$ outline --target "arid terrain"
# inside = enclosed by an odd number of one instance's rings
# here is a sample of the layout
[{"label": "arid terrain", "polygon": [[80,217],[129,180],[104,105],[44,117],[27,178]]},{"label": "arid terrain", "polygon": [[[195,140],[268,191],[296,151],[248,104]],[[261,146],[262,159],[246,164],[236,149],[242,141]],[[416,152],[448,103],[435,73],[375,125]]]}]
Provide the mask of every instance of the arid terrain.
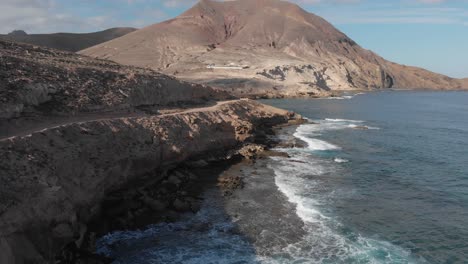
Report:
[{"label": "arid terrain", "polygon": [[[301,205],[297,195],[316,193],[314,188],[300,193],[286,185],[301,178],[293,187],[308,187],[302,179],[311,178],[310,174],[297,174],[297,167],[308,173],[318,168],[316,177],[332,182],[331,174],[323,174],[312,156],[313,151],[333,150],[326,163],[334,168],[342,163],[354,164],[344,151],[353,150],[314,137],[331,132],[322,129],[323,124],[335,128],[341,125],[360,140],[369,135],[385,132],[388,127],[364,125],[366,119],[328,116],[312,122],[293,112],[266,105],[251,98],[316,97],[331,96],[346,91],[396,89],[424,89],[445,90],[468,89],[468,79],[455,79],[419,68],[393,63],[360,46],[325,20],[289,2],[276,0],[246,0],[224,1],[202,0],[178,17],[137,30],[132,28],[116,28],[88,34],[27,34],[19,30],[0,38],[0,264],[46,263],[69,264],[104,264],[118,259],[110,255],[98,255],[98,239],[114,231],[133,231],[163,222],[171,225],[178,220],[195,216],[202,211],[207,186],[216,192],[221,207],[212,207],[225,219],[234,222],[239,228],[226,229],[223,223],[216,232],[240,237],[244,232],[254,246],[264,246],[264,251],[250,248],[255,258],[245,263],[257,262],[257,257],[271,254],[276,259],[299,249],[308,254],[317,252],[325,254],[329,263],[354,246],[359,234],[352,237],[352,247],[343,242],[339,252],[326,246],[342,239],[307,235],[334,234],[316,221],[304,220],[295,208],[300,205],[308,212],[319,212]],[[198,234],[209,233],[209,239],[199,239],[203,249],[213,233],[206,221],[186,228]],[[125,245],[116,240],[108,245],[116,251],[141,247],[143,243]],[[405,149],[378,150],[373,146],[368,148],[372,156],[381,153],[404,154]],[[269,166],[286,164],[284,185],[276,183],[282,168]],[[312,238],[296,249],[287,246],[303,237]],[[150,247],[159,248],[165,239],[151,237]],[[386,258],[386,252],[365,241],[366,246]],[[277,147],[290,148],[292,152],[280,152]],[[214,251],[222,247],[215,238]],[[170,250],[180,250],[178,240]],[[448,130],[437,128],[436,133],[446,134]],[[304,125],[302,131],[291,125]],[[270,232],[264,228],[266,223],[272,227]],[[239,247],[242,258],[247,251]],[[308,256],[297,261],[314,260]],[[288,251],[276,251],[276,245]],[[355,202],[344,195],[346,202]],[[141,258],[148,256],[134,251]]]},{"label": "arid terrain", "polygon": [[[96,263],[100,258],[94,255],[94,238],[118,228],[134,228],[176,215],[180,212],[195,210],[195,199],[182,194],[182,188],[193,186],[185,182],[195,177],[179,168],[188,168],[188,161],[207,166],[213,161],[223,160],[265,149],[250,143],[276,125],[301,118],[293,113],[245,99],[238,99],[225,92],[202,85],[184,82],[149,69],[120,65],[116,63],[82,56],[72,53],[25,44],[0,41],[0,127],[0,152],[3,157],[0,164],[0,263],[48,263],[54,259],[62,263]],[[109,194],[122,189],[125,194],[131,193],[131,207],[109,207]],[[173,193],[133,196],[135,188],[146,187],[151,182],[151,192],[167,185],[169,179]],[[126,208],[123,216],[121,208]]]},{"label": "arid terrain", "polygon": [[205,86],[184,82],[149,69],[124,66],[109,61],[92,59],[71,53],[24,44],[0,41],[0,72],[2,79],[0,86],[0,123],[8,121],[19,122],[25,118],[48,118],[64,116],[77,116],[110,112],[130,113],[135,112],[155,112],[162,107],[174,107],[186,104],[190,105],[203,104],[215,100],[233,99],[233,97],[225,92],[215,90]]},{"label": "arid terrain", "polygon": [[108,59],[124,64],[152,68],[183,79],[223,88],[240,96],[278,97],[283,96],[316,96],[327,95],[337,90],[376,89],[391,88],[428,89],[453,89],[468,88],[467,81],[451,78],[422,69],[389,62],[371,51],[364,49],[351,39],[323,19],[302,9],[297,5],[285,1],[273,0],[243,0],[219,2],[208,0],[202,0],[193,7],[176,18],[144,28],[122,37],[84,50],[79,53],[95,57]]},{"label": "arid terrain", "polygon": [[0,39],[31,44],[60,50],[76,52],[77,51],[120,37],[136,30],[135,28],[113,28],[105,30],[91,33],[64,33],[42,34],[28,34],[20,29],[4,35],[0,34]]}]

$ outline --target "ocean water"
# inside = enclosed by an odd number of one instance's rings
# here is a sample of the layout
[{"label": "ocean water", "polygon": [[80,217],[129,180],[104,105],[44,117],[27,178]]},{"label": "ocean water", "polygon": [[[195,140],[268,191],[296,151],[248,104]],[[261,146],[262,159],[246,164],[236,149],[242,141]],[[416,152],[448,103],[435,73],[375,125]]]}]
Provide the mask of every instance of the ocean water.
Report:
[{"label": "ocean water", "polygon": [[332,99],[296,99],[264,100],[265,103],[298,112],[312,121],[278,136],[287,140],[294,138],[306,143],[293,147],[277,149],[289,155],[271,157],[240,168],[233,168],[231,173],[242,173],[246,180],[246,187],[232,197],[224,198],[215,187],[206,192],[203,206],[196,215],[186,217],[175,223],[154,225],[140,231],[121,231],[106,235],[98,241],[98,252],[116,259],[115,263],[375,263],[468,263],[468,92],[418,92],[397,91],[363,94]]},{"label": "ocean water", "polygon": [[[400,91],[358,95],[347,100],[270,100],[265,103],[296,111],[320,124],[305,124],[297,129],[295,136],[308,143],[307,150],[298,150],[298,157],[307,162],[303,168],[287,166],[287,159],[275,167],[280,188],[298,205],[298,212],[304,214],[303,218],[313,220],[322,214],[331,219],[324,221],[328,225],[336,225],[332,229],[339,234],[357,243],[357,247],[375,256],[374,263],[468,263],[468,92],[418,92]],[[308,214],[312,208],[321,214]],[[321,166],[328,170],[321,170]]]}]

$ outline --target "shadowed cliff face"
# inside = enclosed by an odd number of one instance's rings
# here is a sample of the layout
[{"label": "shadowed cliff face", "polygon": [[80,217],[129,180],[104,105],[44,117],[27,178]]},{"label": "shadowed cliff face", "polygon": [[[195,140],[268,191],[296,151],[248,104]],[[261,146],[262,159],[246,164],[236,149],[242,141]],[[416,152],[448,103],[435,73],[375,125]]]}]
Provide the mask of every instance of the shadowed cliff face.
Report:
[{"label": "shadowed cliff face", "polygon": [[[121,38],[98,45],[80,52],[98,58],[107,58],[121,63],[158,69],[185,79],[202,83],[208,83],[231,91],[238,95],[287,96],[317,96],[329,94],[333,90],[399,88],[455,89],[468,87],[461,81],[417,68],[404,66],[389,62],[370,51],[363,49],[352,40],[323,19],[305,11],[295,4],[277,0],[242,0],[222,2],[203,0],[181,15],[173,19],[141,29]],[[281,78],[264,74],[272,71],[280,74]]]}]

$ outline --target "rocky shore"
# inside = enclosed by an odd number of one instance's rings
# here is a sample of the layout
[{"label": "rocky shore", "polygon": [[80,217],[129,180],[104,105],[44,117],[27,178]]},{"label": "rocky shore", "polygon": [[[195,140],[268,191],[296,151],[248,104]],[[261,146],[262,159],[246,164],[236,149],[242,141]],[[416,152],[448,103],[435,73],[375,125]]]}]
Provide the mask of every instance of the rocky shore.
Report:
[{"label": "rocky shore", "polygon": [[303,221],[297,216],[295,204],[290,202],[279,190],[275,182],[275,171],[270,167],[276,157],[289,157],[287,153],[275,149],[279,146],[295,146],[300,143],[292,136],[297,126],[291,124],[274,128],[274,133],[268,136],[268,140],[256,140],[256,143],[249,143],[236,152],[240,154],[229,160],[212,163],[208,166],[200,167],[192,167],[188,170],[199,178],[184,192],[189,201],[195,199],[197,203],[196,212],[190,208],[184,215],[172,208],[175,221],[152,222],[155,223],[137,230],[120,229],[100,237],[96,242],[97,252],[113,259],[118,263],[178,263],[182,262],[201,263],[256,263],[273,256],[278,257],[278,252],[283,252],[288,246],[299,243],[305,234]]},{"label": "rocky shore", "polygon": [[227,93],[207,86],[185,82],[151,70],[122,65],[75,54],[31,45],[0,41],[0,180],[0,263],[105,263],[110,260],[94,255],[96,238],[114,230],[134,230],[154,223],[174,221],[182,215],[196,212],[200,206],[200,194],[206,186],[219,186],[225,196],[233,195],[234,190],[243,186],[243,179],[235,175],[219,176],[226,166],[239,159],[251,159],[267,148],[272,127],[300,121],[300,116],[250,100],[238,99]]},{"label": "rocky shore", "polygon": [[[86,122],[47,129],[27,136],[0,141],[0,151],[5,156],[0,162],[0,241],[1,263],[49,263],[56,259],[64,263],[78,262],[89,263],[91,256],[92,242],[95,237],[111,230],[137,228],[156,221],[170,221],[178,212],[195,211],[199,205],[198,201],[188,194],[199,176],[193,173],[195,167],[207,166],[213,161],[225,160],[240,155],[254,155],[261,147],[251,145],[239,151],[243,145],[267,140],[267,133],[273,126],[287,123],[301,118],[295,114],[248,100],[238,100],[215,107],[208,111],[183,113],[160,117],[156,116],[128,118]],[[240,184],[236,179],[220,180],[228,189]]]}]

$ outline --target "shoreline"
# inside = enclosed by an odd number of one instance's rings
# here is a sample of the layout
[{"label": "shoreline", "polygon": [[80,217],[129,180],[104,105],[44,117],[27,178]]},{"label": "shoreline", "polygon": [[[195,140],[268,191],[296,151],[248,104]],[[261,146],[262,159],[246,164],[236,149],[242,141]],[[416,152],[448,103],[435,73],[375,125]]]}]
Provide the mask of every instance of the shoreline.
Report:
[{"label": "shoreline", "polygon": [[[285,195],[276,188],[274,172],[269,166],[272,157],[288,155],[273,149],[279,146],[289,146],[298,145],[288,140],[276,138],[274,142],[264,142],[266,147],[254,155],[246,157],[239,157],[205,166],[199,171],[193,171],[201,181],[197,184],[200,188],[196,194],[202,199],[199,210],[185,214],[179,214],[178,218],[168,222],[156,222],[139,230],[118,231],[107,234],[98,240],[98,252],[126,263],[130,260],[138,262],[138,256],[134,252],[145,252],[150,250],[157,260],[166,263],[174,261],[166,249],[176,245],[180,254],[189,257],[197,250],[206,251],[217,250],[217,240],[227,241],[234,239],[239,247],[225,248],[231,252],[223,257],[224,260],[247,261],[254,261],[256,255],[268,257],[275,254],[277,250],[300,241],[305,234],[302,220],[296,214],[295,204],[290,203]],[[274,135],[284,134],[285,129],[294,129],[301,124],[292,124],[288,126],[282,125],[274,128]],[[197,238],[189,243],[185,243],[185,236],[189,239]],[[264,234],[265,225],[269,227],[268,235]],[[223,231],[218,230],[218,226],[223,226]],[[176,228],[172,231],[165,230],[172,227]],[[199,241],[207,242],[199,245]]]},{"label": "shoreline", "polygon": [[255,95],[257,94],[248,95],[244,95],[244,97],[254,100],[263,101],[261,100],[290,99],[302,99],[306,100],[313,99],[334,99],[339,98],[345,96],[351,96],[353,97],[360,94],[367,94],[387,92],[442,92],[440,93],[449,92],[468,92],[468,88],[454,89],[441,89],[419,88],[386,88],[384,89],[367,89],[345,90],[333,90],[331,94],[320,96],[289,96],[285,95],[271,96]]},{"label": "shoreline", "polygon": [[[157,181],[149,181],[142,179],[133,187],[129,187],[113,192],[122,200],[129,196],[133,196],[133,199],[113,204],[118,208],[103,208],[103,211],[110,211],[114,209],[124,212],[131,210],[131,206],[126,208],[121,206],[123,205],[141,202],[151,210],[156,211],[159,215],[131,215],[124,220],[115,215],[101,215],[91,221],[90,228],[86,235],[86,239],[91,240],[93,244],[88,244],[89,249],[84,251],[73,248],[64,254],[76,254],[106,263],[115,260],[104,256],[95,254],[96,242],[115,233],[126,232],[142,232],[160,224],[170,224],[188,220],[194,218],[201,210],[206,197],[204,197],[207,192],[216,192],[216,198],[210,197],[211,200],[216,199],[215,203],[224,203],[232,211],[245,206],[246,201],[250,199],[244,197],[245,190],[252,180],[251,172],[255,171],[254,175],[264,175],[265,172],[259,174],[258,170],[265,170],[273,174],[273,170],[257,163],[263,162],[270,157],[287,155],[286,153],[273,150],[275,147],[293,144],[279,139],[270,139],[279,134],[280,130],[299,127],[306,120],[295,120],[284,124],[278,124],[261,132],[253,139],[253,143],[244,143],[238,148],[229,150],[224,157],[215,159],[209,161],[201,160],[194,162],[185,162],[178,164],[172,168],[165,170],[165,177]],[[299,239],[302,233],[300,219],[294,215],[298,230],[286,235],[293,239]],[[281,192],[275,192],[273,196],[280,196],[276,198],[288,205],[288,210],[294,212],[294,205],[289,203]],[[246,233],[248,241],[253,241],[256,236],[252,233],[252,229],[242,230],[236,228],[236,233]],[[117,218],[121,225],[112,229],[107,226],[109,219]],[[157,197],[147,197],[148,191]],[[285,240],[275,242],[284,246]],[[135,197],[135,192],[146,195]],[[177,193],[167,193],[171,190],[177,189]],[[117,198],[111,195],[110,200]],[[258,210],[254,213],[257,217]],[[195,230],[201,227],[196,226]],[[157,185],[162,182],[162,186]],[[263,197],[266,192],[262,192]]]},{"label": "shoreline", "polygon": [[[106,197],[112,192],[126,187],[134,181],[150,179],[169,190],[178,184],[190,182],[191,175],[175,170],[176,178],[168,172],[182,164],[198,165],[215,160],[225,160],[239,155],[234,150],[248,143],[267,142],[267,135],[273,126],[298,121],[301,117],[290,112],[248,100],[226,104],[211,112],[186,113],[172,116],[140,118],[87,123],[51,129],[39,134],[8,141],[0,142],[0,148],[9,155],[0,165],[1,174],[15,176],[8,178],[2,177],[4,207],[0,208],[0,250],[5,253],[1,260],[7,262],[35,261],[44,262],[53,260],[58,252],[63,263],[72,262],[80,257],[91,257],[90,252],[82,249],[91,245],[97,234],[92,232],[89,223],[99,215]],[[188,207],[192,209],[197,207],[197,201],[178,198],[187,196],[180,192],[180,196],[174,196],[168,207],[182,211]],[[155,211],[165,206],[156,200],[140,194],[138,202]],[[130,202],[124,205],[133,208],[127,218],[135,219],[135,214],[144,216],[145,212],[137,211],[139,206]],[[243,155],[255,154],[257,150],[255,146],[247,148]],[[125,227],[126,220],[111,217]],[[28,160],[23,159],[23,151],[29,152]],[[122,204],[111,199],[107,203]],[[105,231],[113,230],[112,223],[109,228]],[[165,181],[172,184],[159,184]],[[29,251],[19,250],[28,247]],[[116,213],[105,217],[120,215]],[[172,217],[170,212],[167,219]]]}]

